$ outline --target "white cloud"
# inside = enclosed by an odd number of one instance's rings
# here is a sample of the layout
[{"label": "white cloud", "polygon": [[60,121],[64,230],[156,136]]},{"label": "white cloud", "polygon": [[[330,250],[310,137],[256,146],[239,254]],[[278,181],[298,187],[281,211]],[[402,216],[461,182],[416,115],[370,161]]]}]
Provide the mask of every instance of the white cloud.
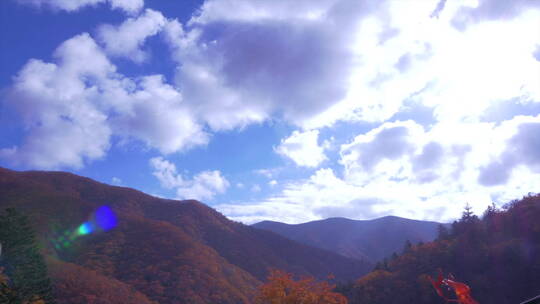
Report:
[{"label": "white cloud", "polygon": [[[494,8],[512,6],[514,18],[504,18],[490,23],[476,22],[465,30],[457,30],[452,23],[457,17],[475,11],[487,13],[492,4],[482,0],[477,9],[464,11],[468,1],[417,1],[413,5],[399,1],[360,1],[346,0],[308,1],[273,1],[269,2],[214,0],[206,2],[185,28],[178,22],[168,23],[165,32],[179,66],[176,82],[183,87],[186,98],[214,130],[225,130],[278,116],[307,130],[330,125],[340,120],[382,122],[404,109],[405,100],[413,99],[419,104],[434,108],[436,120],[477,120],[493,102],[520,96],[535,101],[540,101],[540,89],[536,84],[540,81],[539,64],[533,56],[540,31],[536,25],[539,11],[521,1],[515,4],[493,4]],[[435,9],[440,18],[430,18]]]},{"label": "white cloud", "polygon": [[[25,129],[25,137],[21,145],[0,150],[0,156],[14,163],[41,168],[80,167],[87,161],[104,157],[114,135],[124,141],[137,140],[164,153],[183,151],[210,141],[206,130],[223,131],[273,119],[281,119],[302,128],[281,142],[275,150],[301,166],[317,167],[325,160],[324,147],[318,144],[318,129],[341,120],[377,123],[378,127],[341,146],[340,162],[344,171],[321,169],[305,180],[286,183],[279,181],[282,191],[266,200],[241,207],[222,205],[233,216],[244,219],[267,216],[283,216],[292,222],[339,214],[356,214],[360,218],[391,213],[415,218],[448,219],[458,214],[464,202],[469,201],[478,212],[493,200],[500,201],[534,190],[538,172],[537,143],[537,117],[507,117],[484,123],[483,116],[496,103],[514,99],[523,104],[540,104],[540,61],[537,57],[540,31],[537,22],[540,13],[536,1],[416,1],[412,4],[403,1],[307,0],[290,1],[212,0],[205,2],[188,24],[165,20],[161,13],[150,10],[115,27],[106,25],[99,31],[106,53],[86,33],[66,41],[56,50],[53,62],[30,60],[18,74],[10,91],[8,105],[19,110]],[[160,32],[169,45],[177,67],[174,84],[168,84],[161,75],[148,75],[131,79],[120,74],[105,55],[124,56],[140,63],[149,58],[145,40]],[[164,186],[182,190],[182,195],[210,197],[229,187],[219,171],[205,171],[185,181],[172,164],[162,159],[154,170]],[[18,0],[24,3],[71,11],[106,1],[102,0],[60,1]],[[416,119],[419,113],[410,113],[411,121],[392,122],[411,105],[430,110],[430,122],[421,125]],[[110,1],[111,6],[133,13],[142,8],[142,1]],[[274,172],[264,171],[269,180],[278,180]],[[435,9],[438,18],[430,18]]]},{"label": "white cloud", "polygon": [[9,93],[8,99],[13,102],[9,105],[17,109],[21,116],[27,132],[26,140],[21,146],[0,150],[0,156],[15,164],[22,164],[42,168],[54,168],[58,166],[82,167],[85,159],[94,159],[103,157],[109,147],[109,139],[113,130],[106,124],[107,116],[90,101],[95,95],[95,87],[85,85],[83,77],[89,79],[106,77],[115,70],[88,34],[82,34],[63,43],[55,52],[54,56],[59,64],[48,63],[38,60],[30,60],[15,78],[13,86]]},{"label": "white cloud", "polygon": [[111,123],[118,134],[128,138],[134,138],[142,141],[166,154],[183,151],[195,146],[204,145],[208,142],[209,136],[203,130],[201,125],[197,123],[196,118],[185,104],[179,91],[164,82],[163,77],[159,75],[142,77],[139,82],[139,90],[130,94],[126,103],[116,106],[122,111],[123,115],[111,119]]},{"label": "white cloud", "polygon": [[358,135],[351,143],[343,145],[341,149],[341,162],[344,166],[347,173],[357,169],[362,172],[371,172],[377,165],[385,160],[398,160],[410,153],[413,148],[411,140],[418,137],[423,131],[422,127],[412,121],[405,121],[407,122],[386,123],[379,127],[370,131],[365,134]]},{"label": "white cloud", "polygon": [[216,196],[214,195],[225,193],[230,184],[226,178],[222,176],[220,171],[216,170],[212,171],[203,171],[194,176],[193,179],[185,179],[178,173],[175,165],[161,157],[155,157],[150,160],[150,164],[154,170],[153,174],[160,182],[162,186],[171,189],[175,189],[177,194],[178,198],[183,199],[211,200]]},{"label": "white cloud", "polygon": [[123,183],[121,179],[117,177],[112,177],[111,182],[114,185],[122,185],[122,183]]},{"label": "white cloud", "polygon": [[140,11],[144,6],[144,0],[109,0],[110,4],[113,9],[121,9],[129,13],[135,13]]},{"label": "white cloud", "polygon": [[[252,223],[262,220],[273,220],[291,223],[296,223],[319,219],[320,217],[317,213],[317,209],[328,206],[341,205],[349,201],[350,197],[354,197],[356,189],[352,186],[348,185],[334,175],[334,172],[330,169],[319,169],[315,174],[305,181],[287,183],[280,194],[259,202],[249,203],[238,205],[234,205],[224,204],[215,206],[217,209],[233,219],[248,223]],[[365,212],[369,214],[369,208],[365,208]]]},{"label": "white cloud", "polygon": [[144,6],[144,0],[15,0],[21,4],[30,5],[37,7],[47,6],[50,8],[57,10],[62,10],[70,12],[76,11],[88,6],[95,6],[101,3],[108,2],[113,9],[120,9],[130,14],[134,14],[141,10]]},{"label": "white cloud", "polygon": [[172,189],[180,186],[184,184],[184,180],[183,180],[182,176],[177,173],[177,170],[175,165],[161,157],[155,157],[150,160],[150,164],[153,170],[153,174],[159,181],[162,186],[168,189]]},{"label": "white cloud", "polygon": [[229,186],[229,183],[226,178],[222,176],[220,171],[215,170],[213,171],[205,171],[201,172],[194,176],[193,180],[188,182],[184,186],[177,189],[177,193],[180,197],[185,198],[193,198],[201,200],[205,200],[206,199],[210,200],[217,194],[224,193]]},{"label": "white cloud", "polygon": [[320,114],[341,100],[347,92],[351,70],[357,63],[351,48],[361,18],[379,6],[379,1],[364,2],[331,0],[333,1],[273,1],[268,3],[253,1],[206,1],[199,14],[190,21],[187,31],[178,24],[168,26],[166,30],[168,39],[175,53],[174,57],[180,64],[177,75],[177,83],[183,87],[186,100],[190,100],[213,129],[218,130],[228,129],[264,120],[271,116],[278,115],[293,123],[300,125],[314,115]]},{"label": "white cloud", "polygon": [[125,21],[119,26],[105,25],[101,26],[98,31],[99,41],[103,43],[108,54],[120,57],[126,57],[138,63],[143,62],[148,59],[148,53],[141,49],[147,38],[156,35],[166,25],[166,19],[161,13],[147,8],[144,13],[136,18],[130,18]]},{"label": "white cloud", "polygon": [[[185,29],[178,21],[167,21],[160,12],[147,10],[137,18],[128,19],[118,27],[104,26],[98,33],[109,55],[126,56],[137,62],[145,61],[149,53],[144,48],[145,39],[162,31],[179,65],[174,86],[166,83],[161,76],[151,75],[130,79],[118,73],[97,45],[86,49],[68,40],[56,52],[54,64],[33,59],[21,70],[12,89],[12,98],[26,99],[16,106],[27,123],[27,137],[21,146],[4,148],[2,155],[13,162],[43,168],[82,166],[85,161],[103,157],[108,149],[111,135],[120,135],[123,141],[131,139],[140,140],[164,153],[171,153],[206,144],[209,139],[204,127],[217,132],[279,117],[312,131],[297,131],[296,137],[309,139],[314,152],[304,159],[306,149],[294,150],[284,142],[279,150],[302,166],[314,167],[320,164],[324,156],[319,145],[313,145],[313,128],[331,125],[338,120],[365,120],[382,122],[403,109],[404,100],[413,99],[417,103],[434,109],[435,120],[440,122],[461,121],[475,122],[493,102],[517,97],[528,102],[540,102],[539,65],[533,54],[537,49],[535,26],[539,11],[520,7],[516,16],[499,22],[475,22],[461,32],[452,27],[452,19],[463,10],[460,1],[447,2],[438,19],[428,17],[436,6],[436,1],[406,5],[399,1],[375,1],[359,2],[350,0],[257,2],[214,0],[206,3]],[[53,1],[49,5],[72,10],[99,2]],[[72,137],[80,138],[56,155],[52,143],[64,142]],[[114,1],[115,7],[139,7],[138,2]],[[42,112],[27,110],[28,106],[46,109]],[[84,114],[73,105],[88,109]],[[91,136],[80,136],[89,130],[93,130]],[[57,95],[62,97],[55,101],[48,97]],[[38,129],[36,121],[45,122]],[[56,131],[70,128],[64,133]]]},{"label": "white cloud", "polygon": [[439,123],[431,129],[425,129],[412,121],[383,124],[379,127],[357,136],[351,142],[341,146],[341,163],[344,167],[341,178],[330,168],[320,169],[308,179],[285,182],[281,191],[263,200],[247,202],[239,205],[219,204],[218,209],[234,219],[250,223],[267,219],[295,223],[336,216],[342,216],[359,219],[368,219],[386,215],[395,215],[410,218],[443,221],[450,221],[459,217],[465,203],[469,203],[477,214],[481,214],[492,202],[503,204],[530,192],[537,192],[537,182],[540,177],[539,136],[540,116],[520,116],[501,123]]},{"label": "white cloud", "polygon": [[144,142],[150,147],[159,149],[163,153],[171,153],[188,149],[193,146],[207,144],[208,136],[187,106],[178,90],[164,82],[161,75],[144,76],[137,79],[130,79],[116,72],[116,67],[108,60],[103,51],[88,34],[84,33],[68,40],[61,44],[54,53],[54,63],[49,63],[34,59],[28,61],[14,79],[14,83],[8,91],[6,105],[17,111],[21,117],[26,131],[21,145],[0,149],[0,157],[15,165],[37,168],[82,167],[85,162],[104,157],[110,146],[110,138],[114,135],[119,136],[122,141],[137,140]]},{"label": "white cloud", "polygon": [[511,180],[513,173],[519,166],[523,166],[540,175],[540,116],[534,117],[525,117],[517,117],[510,121],[506,122],[499,128],[504,130],[508,133],[515,134],[511,137],[506,139],[506,148],[498,156],[490,158],[490,163],[483,166],[480,170],[479,183],[486,186],[505,185]]},{"label": "white cloud", "polygon": [[272,180],[268,182],[268,185],[271,187],[273,187],[277,185],[279,183],[275,180]]},{"label": "white cloud", "polygon": [[318,142],[319,130],[312,130],[303,132],[295,131],[288,137],[284,139],[282,139],[280,145],[274,150],[279,154],[287,157],[294,161],[298,166],[311,167],[316,167],[326,159],[323,146],[319,146]]}]

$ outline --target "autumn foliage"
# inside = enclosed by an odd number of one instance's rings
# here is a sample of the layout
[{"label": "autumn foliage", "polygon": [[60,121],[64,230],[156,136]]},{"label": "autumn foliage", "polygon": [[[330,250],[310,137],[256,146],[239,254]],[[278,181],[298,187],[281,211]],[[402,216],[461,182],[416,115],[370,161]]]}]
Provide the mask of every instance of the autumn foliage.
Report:
[{"label": "autumn foliage", "polygon": [[[138,304],[152,302],[163,304],[183,303],[196,304],[210,303],[223,304],[252,304],[258,288],[267,277],[267,268],[277,268],[300,275],[312,276],[319,280],[324,279],[330,272],[336,275],[336,281],[353,279],[369,271],[372,266],[368,263],[347,258],[336,254],[297,243],[275,234],[231,221],[218,212],[197,201],[174,201],[155,198],[132,189],[108,186],[76,175],[60,172],[18,172],[0,168],[0,209],[15,207],[34,219],[31,223],[52,271],[51,277],[57,303],[121,303]],[[81,236],[67,246],[55,247],[55,242],[59,237],[81,225],[97,207],[106,204],[117,214],[118,225],[110,231]]]},{"label": "autumn foliage", "polygon": [[312,277],[305,278],[298,280],[294,280],[292,274],[277,270],[272,270],[268,278],[268,282],[260,287],[258,295],[256,299],[256,304],[346,304],[347,300],[344,296],[333,291],[334,287],[326,282],[318,282]]},{"label": "autumn foliage", "polygon": [[[380,263],[376,270],[364,276],[349,286],[340,286],[339,291],[347,295],[351,304],[398,304],[405,303],[426,304],[443,303],[447,301],[440,298],[429,279],[434,276],[439,268],[454,275],[457,280],[464,283],[470,287],[470,296],[480,303],[498,303],[505,304],[520,303],[529,298],[537,296],[540,290],[540,194],[531,194],[520,200],[513,201],[500,209],[493,206],[489,207],[481,217],[472,214],[470,208],[466,208],[461,219],[453,223],[450,229],[442,226],[437,240],[424,244],[406,245],[402,253]],[[455,293],[456,297],[463,299],[465,295],[462,290],[469,291],[461,285],[460,291]],[[450,299],[457,289],[443,289]]]}]

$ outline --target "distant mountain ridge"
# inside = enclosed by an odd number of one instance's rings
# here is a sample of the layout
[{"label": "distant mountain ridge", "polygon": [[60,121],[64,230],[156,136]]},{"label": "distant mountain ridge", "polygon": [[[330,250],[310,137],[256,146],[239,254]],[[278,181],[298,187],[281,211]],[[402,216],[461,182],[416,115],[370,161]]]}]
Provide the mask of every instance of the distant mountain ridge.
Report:
[{"label": "distant mountain ridge", "polygon": [[[215,210],[197,201],[175,201],[153,197],[132,189],[107,185],[69,173],[36,171],[20,172],[0,168],[0,209],[13,207],[30,216],[48,261],[59,304],[98,303],[225,303],[251,303],[257,288],[266,277],[270,268],[282,269],[300,275],[309,275],[324,280],[331,273],[339,280],[355,279],[368,272],[373,265],[293,241],[271,232],[265,231],[231,221]],[[102,205],[108,205],[117,215],[119,225],[114,229],[107,232],[82,236],[66,248],[58,249],[53,246],[56,231],[72,231],[85,221],[92,212]],[[114,297],[115,288],[123,293],[122,297]]]},{"label": "distant mountain ridge", "polygon": [[387,216],[371,220],[355,220],[344,218],[331,218],[299,224],[288,224],[271,221],[264,221],[251,225],[257,228],[272,231],[288,238],[308,245],[332,251],[347,257],[375,262],[389,256],[394,252],[400,253],[408,239],[412,243],[431,241],[436,238],[440,223],[435,222],[414,220],[392,216]]}]

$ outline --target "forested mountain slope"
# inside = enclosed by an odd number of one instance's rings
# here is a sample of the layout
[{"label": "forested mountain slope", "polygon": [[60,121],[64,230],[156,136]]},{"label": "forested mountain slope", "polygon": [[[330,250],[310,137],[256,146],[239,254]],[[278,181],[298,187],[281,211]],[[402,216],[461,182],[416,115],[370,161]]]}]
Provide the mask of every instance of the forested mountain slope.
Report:
[{"label": "forested mountain slope", "polygon": [[439,268],[446,274],[453,274],[456,280],[467,284],[472,290],[472,296],[480,303],[516,304],[540,294],[540,195],[530,195],[520,200],[511,202],[502,209],[491,207],[485,212],[481,219],[466,210],[460,220],[454,223],[449,231],[443,229],[434,242],[409,247],[400,255],[378,265],[376,270],[361,278],[350,286],[341,286],[340,291],[348,296],[351,304],[404,303],[420,303],[431,304],[445,302],[435,293],[426,276],[436,277]]},{"label": "forested mountain slope", "polygon": [[[372,265],[292,241],[273,233],[260,230],[231,221],[216,211],[197,201],[175,201],[156,198],[132,189],[105,185],[86,178],[63,172],[18,172],[0,168],[0,208],[15,207],[30,216],[49,262],[60,303],[117,303],[113,301],[90,302],[86,301],[102,294],[110,295],[110,284],[117,284],[126,298],[138,299],[131,303],[147,303],[151,301],[162,303],[249,303],[257,288],[265,278],[269,268],[278,268],[301,275],[310,275],[322,279],[332,274],[339,280],[348,280],[367,272]],[[80,235],[75,238],[65,237],[82,228],[81,224],[88,220],[90,215],[103,205],[109,206],[116,216],[119,223],[115,228],[105,232]],[[62,300],[62,296],[74,294],[77,290],[87,293],[76,299]]]},{"label": "forested mountain slope", "polygon": [[394,216],[388,216],[372,220],[353,220],[345,218],[332,218],[293,225],[270,221],[265,221],[254,224],[253,227],[269,230],[296,241],[312,246],[332,251],[348,257],[376,262],[401,250],[407,240],[413,243],[431,241],[436,237],[439,224],[435,222],[411,220]]}]

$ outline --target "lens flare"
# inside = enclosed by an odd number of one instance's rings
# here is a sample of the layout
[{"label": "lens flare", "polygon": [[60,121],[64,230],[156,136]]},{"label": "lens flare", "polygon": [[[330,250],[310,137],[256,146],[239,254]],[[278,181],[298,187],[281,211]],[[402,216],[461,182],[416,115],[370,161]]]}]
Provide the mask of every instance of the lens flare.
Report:
[{"label": "lens flare", "polygon": [[101,206],[95,213],[95,220],[98,227],[104,231],[107,231],[112,229],[117,225],[117,221],[116,216],[112,210],[107,206]]},{"label": "lens flare", "polygon": [[59,233],[57,232],[55,237],[51,241],[53,246],[58,250],[69,248],[79,237],[95,233],[108,231],[116,227],[118,223],[116,215],[110,207],[106,206],[101,206],[96,211],[91,214],[88,221],[84,222],[74,230],[67,230]]},{"label": "lens flare", "polygon": [[86,222],[82,224],[81,224],[78,229],[77,232],[79,235],[86,235],[91,233],[94,231],[93,227],[90,222]]}]

